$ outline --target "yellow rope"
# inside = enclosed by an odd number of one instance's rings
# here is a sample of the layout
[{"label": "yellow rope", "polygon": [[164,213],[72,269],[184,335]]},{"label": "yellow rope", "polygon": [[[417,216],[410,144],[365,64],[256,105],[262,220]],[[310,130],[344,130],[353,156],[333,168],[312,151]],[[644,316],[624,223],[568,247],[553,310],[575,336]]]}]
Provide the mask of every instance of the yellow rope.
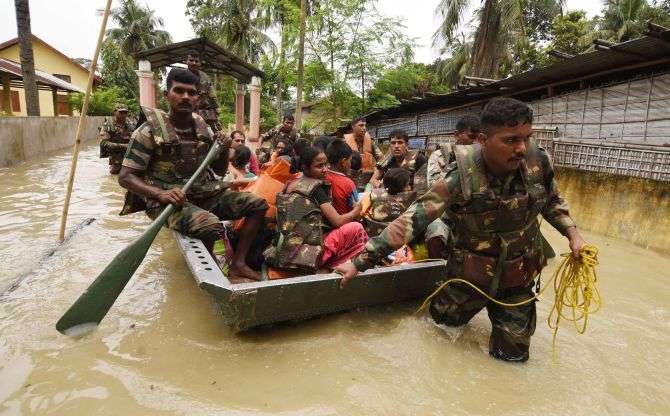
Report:
[{"label": "yellow rope", "polygon": [[[572,321],[580,335],[585,332],[589,315],[598,311],[602,304],[602,299],[596,285],[597,277],[595,268],[598,264],[598,250],[595,246],[585,245],[580,251],[580,258],[575,260],[569,252],[561,254],[563,259],[551,278],[538,294],[528,299],[514,303],[508,303],[500,301],[492,297],[469,281],[459,278],[450,279],[441,284],[437,289],[426,298],[415,313],[419,313],[427,308],[431,300],[443,289],[450,284],[458,282],[469,286],[490,301],[505,307],[515,307],[529,303],[539,298],[549,286],[550,281],[554,282],[555,301],[547,320],[549,327],[553,330],[552,349],[555,353],[556,337],[560,321],[563,320]],[[563,307],[568,307],[570,314],[564,312]],[[429,261],[434,259],[425,259]]]}]

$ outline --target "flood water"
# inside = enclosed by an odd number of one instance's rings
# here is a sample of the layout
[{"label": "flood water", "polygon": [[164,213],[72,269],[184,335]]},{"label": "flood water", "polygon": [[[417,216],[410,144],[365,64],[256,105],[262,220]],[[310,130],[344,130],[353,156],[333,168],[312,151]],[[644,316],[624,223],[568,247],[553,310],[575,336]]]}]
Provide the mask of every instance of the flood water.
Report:
[{"label": "flood water", "polygon": [[[551,363],[551,332],[545,323],[551,301],[538,303],[538,323],[528,363],[521,365],[500,363],[487,355],[490,326],[485,313],[480,313],[464,329],[444,329],[433,324],[429,317],[412,315],[417,303],[368,308],[318,319],[235,335],[225,328],[211,299],[197,288],[169,232],[162,231],[140,268],[96,332],[75,341],[56,332],[54,323],[104,267],[127,244],[142,233],[148,222],[141,214],[119,218],[122,193],[92,145],[81,153],[69,227],[91,216],[97,220],[77,233],[52,256],[39,264],[39,258],[56,240],[70,153],[64,152],[0,171],[0,290],[5,291],[0,297],[0,415],[199,415],[236,414],[329,415],[670,415],[670,358],[670,258],[623,242],[584,232],[586,239],[600,248],[599,286],[605,301],[604,310],[591,317],[586,335],[580,335],[567,325],[558,332],[558,363]],[[567,251],[567,241],[545,226],[545,234],[558,252]],[[546,280],[555,266],[554,262],[544,274]]]}]

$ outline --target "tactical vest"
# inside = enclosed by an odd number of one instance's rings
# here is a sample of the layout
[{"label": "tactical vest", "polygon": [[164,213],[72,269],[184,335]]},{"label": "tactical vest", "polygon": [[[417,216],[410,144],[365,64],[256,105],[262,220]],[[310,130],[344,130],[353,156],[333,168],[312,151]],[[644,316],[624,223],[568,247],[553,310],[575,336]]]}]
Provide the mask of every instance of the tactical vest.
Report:
[{"label": "tactical vest", "polygon": [[480,146],[455,145],[454,150],[465,204],[450,206],[446,214],[451,223],[454,239],[447,267],[449,277],[463,277],[495,294],[499,288],[522,287],[530,284],[546,264],[539,224],[537,217],[548,201],[548,195],[543,179],[542,158],[547,157],[532,142],[529,147],[527,157],[518,170],[525,187],[525,193],[506,196],[495,195],[489,187]]},{"label": "tactical vest", "polygon": [[[108,141],[113,143],[128,144],[133,130],[130,124],[126,119],[125,124],[125,131],[119,131],[114,120],[110,121],[106,118],[102,127],[109,137]],[[104,158],[112,156],[122,161],[125,151],[109,151],[103,146],[103,142],[100,142],[100,149],[99,147],[100,158]]]},{"label": "tactical vest", "polygon": [[[193,127],[191,137],[180,137],[169,119],[169,115],[161,110],[141,107],[147,118],[147,122],[151,127],[156,147],[150,164],[146,173],[148,178],[152,181],[154,185],[168,189],[178,185],[183,185],[195,172],[205,158],[209,149],[213,142],[206,123],[199,117],[193,117]],[[211,175],[204,174],[199,181],[200,185],[212,179]]]},{"label": "tactical vest", "polygon": [[[403,168],[410,172],[413,177],[417,171],[416,164],[417,157],[419,152],[411,150],[408,150],[404,160],[399,168]],[[389,152],[377,165],[384,170],[389,169],[390,166],[394,159],[394,156]]]},{"label": "tactical vest", "polygon": [[268,263],[275,268],[288,269],[299,269],[314,272],[320,267],[323,254],[323,231],[322,224],[323,218],[320,208],[313,198],[314,191],[319,187],[325,186],[329,189],[330,183],[304,176],[299,179],[288,183],[283,192],[277,194],[276,199],[278,236],[275,244],[264,253]]},{"label": "tactical vest", "polygon": [[406,211],[409,206],[416,200],[417,194],[415,191],[402,192],[395,195],[389,194],[385,189],[379,188],[375,188],[370,193],[370,199],[371,205],[367,215],[364,217],[364,226],[369,236],[377,236],[389,223],[397,218]]}]

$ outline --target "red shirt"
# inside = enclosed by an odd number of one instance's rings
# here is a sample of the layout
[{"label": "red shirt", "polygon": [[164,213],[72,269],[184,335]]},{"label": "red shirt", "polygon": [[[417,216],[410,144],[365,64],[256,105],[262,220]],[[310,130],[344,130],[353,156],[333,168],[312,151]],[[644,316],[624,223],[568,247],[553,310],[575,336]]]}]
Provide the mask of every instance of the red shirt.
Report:
[{"label": "red shirt", "polygon": [[252,151],[250,160],[249,164],[249,168],[250,172],[257,176],[259,175],[259,167],[258,163],[257,158],[254,152]]},{"label": "red shirt", "polygon": [[342,173],[330,170],[327,170],[325,178],[331,183],[332,199],[332,205],[340,215],[346,214],[352,210],[354,202],[358,200],[358,193],[354,182],[348,177]]}]

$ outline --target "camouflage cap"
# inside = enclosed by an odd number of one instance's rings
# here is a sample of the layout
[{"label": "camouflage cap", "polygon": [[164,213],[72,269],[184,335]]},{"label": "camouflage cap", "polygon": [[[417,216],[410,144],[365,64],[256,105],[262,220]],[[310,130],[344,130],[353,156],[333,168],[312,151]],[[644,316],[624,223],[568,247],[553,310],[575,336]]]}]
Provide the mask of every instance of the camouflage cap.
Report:
[{"label": "camouflage cap", "polygon": [[128,112],[128,108],[126,104],[122,103],[116,103],[114,107],[114,111],[127,112]]}]

